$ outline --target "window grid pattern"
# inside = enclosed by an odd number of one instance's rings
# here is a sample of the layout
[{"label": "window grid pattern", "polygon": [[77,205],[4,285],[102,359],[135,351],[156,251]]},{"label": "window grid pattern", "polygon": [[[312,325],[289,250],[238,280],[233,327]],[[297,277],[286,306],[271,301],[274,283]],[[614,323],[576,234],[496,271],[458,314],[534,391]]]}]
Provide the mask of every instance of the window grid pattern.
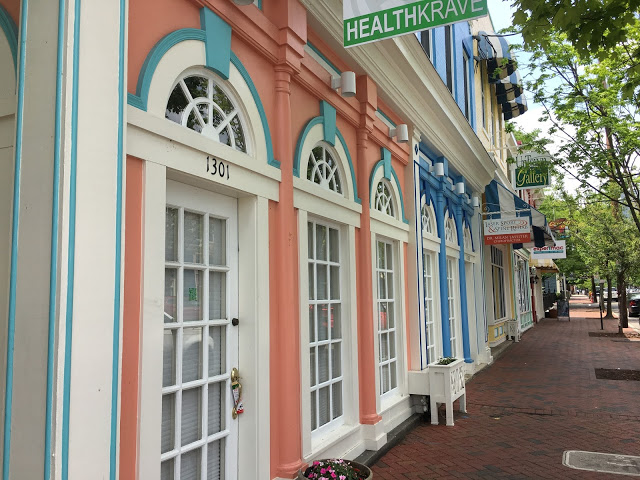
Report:
[{"label": "window grid pattern", "polygon": [[431,208],[425,203],[422,207],[421,210],[422,228],[423,234],[426,233],[432,235],[434,234],[433,217],[431,212]]},{"label": "window grid pattern", "polygon": [[503,252],[498,248],[494,246],[491,246],[492,277],[494,302],[494,319],[501,319],[506,317],[505,294],[504,275]]},{"label": "window grid pattern", "polygon": [[311,181],[326,189],[342,195],[343,194],[342,181],[337,163],[330,152],[322,143],[313,148],[309,156],[309,160],[307,166],[307,180]]},{"label": "window grid pattern", "polygon": [[445,241],[450,243],[457,244],[457,235],[455,223],[454,219],[448,216],[445,223]]},{"label": "window grid pattern", "polygon": [[230,270],[226,250],[226,220],[168,205],[166,209],[165,238],[165,291],[162,394],[161,461],[161,480],[219,479],[225,478],[225,441],[228,436],[226,398],[230,383],[227,355],[228,304],[227,291],[227,278]]},{"label": "window grid pattern", "polygon": [[470,230],[468,226],[466,226],[463,231],[464,248],[465,252],[469,253],[473,251],[473,244]]},{"label": "window grid pattern", "polygon": [[435,323],[434,300],[433,292],[434,292],[433,264],[432,255],[428,250],[423,249],[423,267],[424,301],[425,321],[427,352],[427,363],[432,365],[436,360],[436,340]]},{"label": "window grid pattern", "polygon": [[456,291],[456,279],[457,277],[455,268],[456,264],[455,260],[451,258],[447,258],[447,275],[448,297],[449,317],[448,321],[449,323],[451,356],[457,358],[458,353],[457,350],[456,305],[455,299]]},{"label": "window grid pattern", "polygon": [[380,394],[384,394],[397,388],[397,364],[396,341],[395,302],[394,275],[393,250],[391,243],[377,240],[377,249],[376,275],[377,281],[377,305],[379,352]]},{"label": "window grid pattern", "polygon": [[385,214],[395,218],[395,208],[391,192],[387,184],[383,179],[378,184],[376,190],[375,199],[374,203],[375,209]]},{"label": "window grid pattern", "polygon": [[314,431],[343,417],[343,371],[342,367],[343,349],[340,248],[339,230],[316,222],[308,222],[309,322],[310,393],[311,399],[311,430]]},{"label": "window grid pattern", "polygon": [[214,79],[211,75],[196,74],[198,75],[188,75],[178,81],[170,95],[166,106],[165,117],[170,120],[240,151],[246,153],[247,148],[244,130],[239,114],[234,102]]}]

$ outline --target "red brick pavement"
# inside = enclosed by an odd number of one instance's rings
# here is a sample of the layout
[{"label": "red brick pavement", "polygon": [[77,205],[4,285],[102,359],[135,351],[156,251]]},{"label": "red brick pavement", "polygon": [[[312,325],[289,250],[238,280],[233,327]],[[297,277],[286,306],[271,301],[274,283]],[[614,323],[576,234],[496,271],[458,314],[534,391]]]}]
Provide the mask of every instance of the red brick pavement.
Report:
[{"label": "red brick pavement", "polygon": [[[562,455],[565,450],[582,450],[640,456],[640,381],[596,380],[594,368],[640,369],[640,342],[616,338],[590,337],[587,333],[600,331],[598,309],[588,309],[586,297],[573,297],[571,307],[572,321],[545,319],[523,335],[521,342],[511,346],[495,363],[478,374],[467,384],[468,414],[456,414],[454,427],[444,427],[444,418],[438,427],[425,423],[414,429],[373,467],[375,480],[410,479],[598,479],[623,477],[571,469],[562,465]],[[617,333],[617,320],[605,320],[605,331]]]}]

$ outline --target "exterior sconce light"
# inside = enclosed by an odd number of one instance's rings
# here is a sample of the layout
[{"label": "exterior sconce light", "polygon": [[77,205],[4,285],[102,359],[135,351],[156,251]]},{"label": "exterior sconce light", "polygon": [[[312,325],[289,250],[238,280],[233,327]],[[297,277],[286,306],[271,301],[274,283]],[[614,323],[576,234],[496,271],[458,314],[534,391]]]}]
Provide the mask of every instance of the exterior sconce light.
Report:
[{"label": "exterior sconce light", "polygon": [[335,90],[341,88],[341,93],[343,97],[351,97],[355,96],[356,92],[356,77],[355,72],[351,71],[346,71],[341,73],[340,77],[332,77],[331,82],[331,88]]},{"label": "exterior sconce light", "polygon": [[472,197],[472,205],[474,208],[478,208],[480,205],[480,200],[478,196],[474,194]]},{"label": "exterior sconce light", "polygon": [[233,1],[236,5],[243,6],[250,5],[254,3],[254,0],[233,0]]},{"label": "exterior sconce light", "polygon": [[435,176],[440,177],[444,176],[444,163],[440,162],[434,164],[434,168],[433,173],[434,171]]},{"label": "exterior sconce light", "polygon": [[396,141],[399,143],[406,143],[409,141],[408,128],[407,124],[400,124],[395,127],[390,128],[389,135],[391,138],[396,137]]},{"label": "exterior sconce light", "polygon": [[465,187],[464,182],[460,181],[455,184],[455,193],[459,195],[461,195],[465,193]]}]

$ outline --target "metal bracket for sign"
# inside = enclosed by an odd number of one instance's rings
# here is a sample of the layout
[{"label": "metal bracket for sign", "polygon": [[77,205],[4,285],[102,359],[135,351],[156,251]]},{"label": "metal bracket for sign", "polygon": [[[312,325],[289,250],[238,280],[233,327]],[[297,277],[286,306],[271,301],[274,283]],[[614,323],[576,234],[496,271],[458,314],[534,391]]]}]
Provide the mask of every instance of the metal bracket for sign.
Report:
[{"label": "metal bracket for sign", "polygon": [[489,206],[496,205],[500,204],[488,204],[486,203],[482,205],[482,215],[485,217],[493,215],[503,214],[516,215],[522,212],[530,212],[530,208],[523,208],[521,209],[507,210],[489,211]]}]

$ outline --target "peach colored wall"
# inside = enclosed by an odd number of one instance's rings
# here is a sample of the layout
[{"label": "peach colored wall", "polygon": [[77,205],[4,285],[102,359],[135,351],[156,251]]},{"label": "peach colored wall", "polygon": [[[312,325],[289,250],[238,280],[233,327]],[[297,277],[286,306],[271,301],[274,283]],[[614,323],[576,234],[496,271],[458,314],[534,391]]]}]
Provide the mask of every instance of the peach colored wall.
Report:
[{"label": "peach colored wall", "polygon": [[0,0],[0,4],[9,14],[13,20],[15,24],[19,26],[20,12],[20,0]]},{"label": "peach colored wall", "polygon": [[120,438],[120,453],[119,478],[123,480],[132,480],[136,478],[138,451],[139,382],[140,352],[142,264],[143,168],[143,161],[127,155],[126,166],[125,247],[122,355]]}]

